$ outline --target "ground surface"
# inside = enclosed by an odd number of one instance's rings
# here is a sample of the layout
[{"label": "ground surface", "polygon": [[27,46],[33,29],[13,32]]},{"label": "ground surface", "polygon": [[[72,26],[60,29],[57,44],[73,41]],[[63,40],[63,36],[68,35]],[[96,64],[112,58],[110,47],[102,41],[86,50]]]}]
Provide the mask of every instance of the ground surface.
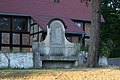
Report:
[{"label": "ground surface", "polygon": [[30,70],[0,70],[0,80],[120,80],[120,68],[107,68],[103,69],[55,69],[51,70],[53,69],[41,70],[32,70],[34,69]]}]

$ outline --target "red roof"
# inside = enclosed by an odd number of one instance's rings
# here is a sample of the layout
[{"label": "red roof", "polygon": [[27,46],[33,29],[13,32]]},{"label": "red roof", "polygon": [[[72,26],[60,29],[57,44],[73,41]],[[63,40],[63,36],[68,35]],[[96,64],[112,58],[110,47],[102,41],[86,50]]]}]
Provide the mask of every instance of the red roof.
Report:
[{"label": "red roof", "polygon": [[61,0],[61,2],[59,3],[54,3],[53,0],[48,0],[50,1],[46,0],[13,0],[15,1],[7,0],[0,0],[0,13],[11,13],[22,14],[37,15],[42,16],[40,15],[45,16],[51,16],[62,17],[73,18],[77,19],[90,21],[91,19],[91,8],[90,4],[88,7],[84,4],[86,3],[81,3],[80,0],[69,0],[69,3],[68,0]]},{"label": "red roof", "polygon": [[[84,33],[84,31],[76,26],[75,25],[73,21],[70,20],[72,19],[66,18],[60,18],[59,16],[59,19],[63,20],[67,28],[66,27],[66,32],[72,32],[76,33],[74,32],[80,33]],[[32,16],[34,20],[38,23],[41,28],[45,30],[47,27],[47,25],[51,19],[54,19],[55,17],[41,16],[37,17],[39,16]]]},{"label": "red roof", "polygon": [[[91,21],[91,5],[86,6],[85,3],[81,3],[80,0],[61,0],[60,3],[54,3],[53,0],[13,0],[15,1],[9,0],[0,0],[0,13],[5,14],[3,13],[8,14],[18,14],[29,15],[35,19],[38,24],[39,24],[44,28],[46,24],[50,19],[51,16],[52,19],[52,17],[64,19],[66,24],[71,28],[67,29],[70,31],[80,31],[78,30],[82,31],[81,29],[77,30],[76,26],[74,26],[74,23],[69,19],[74,19],[87,21]],[[48,20],[46,19],[46,21],[44,18],[46,18],[50,18]],[[41,17],[45,17],[43,18],[41,18]],[[45,20],[44,23],[43,20]]]}]

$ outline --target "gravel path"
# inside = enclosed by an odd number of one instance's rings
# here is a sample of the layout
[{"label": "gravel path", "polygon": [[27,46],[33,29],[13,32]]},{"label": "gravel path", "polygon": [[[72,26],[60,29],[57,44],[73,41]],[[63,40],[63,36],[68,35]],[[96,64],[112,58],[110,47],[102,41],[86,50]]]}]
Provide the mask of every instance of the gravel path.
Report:
[{"label": "gravel path", "polygon": [[69,69],[65,70],[67,69],[63,69],[57,70],[59,69],[47,70],[1,70],[0,73],[0,80],[120,80],[120,67],[119,69],[113,68],[109,69]]}]

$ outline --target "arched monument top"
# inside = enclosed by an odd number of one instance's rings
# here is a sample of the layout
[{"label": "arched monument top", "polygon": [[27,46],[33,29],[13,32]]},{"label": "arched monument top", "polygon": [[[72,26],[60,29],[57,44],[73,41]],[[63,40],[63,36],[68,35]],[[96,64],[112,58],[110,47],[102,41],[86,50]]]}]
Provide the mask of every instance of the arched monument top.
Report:
[{"label": "arched monument top", "polygon": [[63,23],[65,30],[67,27],[65,23],[62,19],[58,18],[54,18],[50,20],[47,25],[48,25],[48,28],[50,28],[50,24],[54,21],[58,21],[62,22],[62,25]]}]

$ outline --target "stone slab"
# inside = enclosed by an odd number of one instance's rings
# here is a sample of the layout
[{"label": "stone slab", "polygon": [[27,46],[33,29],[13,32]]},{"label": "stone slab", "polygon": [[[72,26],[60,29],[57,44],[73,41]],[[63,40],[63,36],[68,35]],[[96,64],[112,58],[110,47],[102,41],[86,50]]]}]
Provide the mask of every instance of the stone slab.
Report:
[{"label": "stone slab", "polygon": [[52,61],[50,60],[57,61],[77,61],[78,59],[78,57],[73,57],[75,56],[70,57],[60,56],[41,56],[41,60],[47,60]]},{"label": "stone slab", "polygon": [[31,53],[11,53],[9,54],[10,62],[10,67],[13,68],[29,68],[33,67],[33,54]]},{"label": "stone slab", "polygon": [[0,53],[0,68],[7,68],[8,66],[8,60],[4,53]]}]

